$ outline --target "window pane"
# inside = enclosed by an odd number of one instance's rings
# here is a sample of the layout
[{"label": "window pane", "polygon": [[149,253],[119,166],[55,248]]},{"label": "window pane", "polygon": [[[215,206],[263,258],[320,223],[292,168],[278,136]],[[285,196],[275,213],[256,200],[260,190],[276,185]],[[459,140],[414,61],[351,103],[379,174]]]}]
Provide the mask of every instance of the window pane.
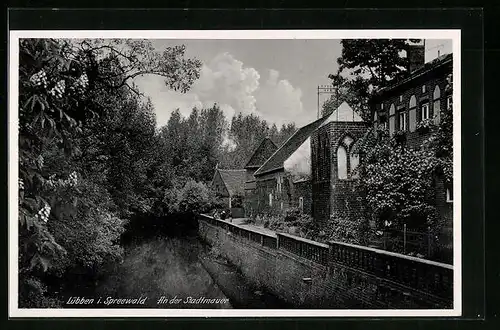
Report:
[{"label": "window pane", "polygon": [[421,120],[424,120],[429,118],[429,106],[426,102],[426,104],[423,104],[421,108]]},{"label": "window pane", "polygon": [[435,100],[440,98],[440,90],[439,86],[436,86],[434,90],[433,97],[434,101]]},{"label": "window pane", "polygon": [[409,110],[409,129],[411,132],[415,131],[416,127],[416,121],[417,123],[416,114],[416,108],[413,108]]},{"label": "window pane", "polygon": [[395,128],[395,117],[393,116],[392,115],[389,119],[389,132],[391,136],[394,134]]},{"label": "window pane", "polygon": [[434,122],[436,125],[440,123],[440,115],[441,111],[440,106],[440,100],[435,100],[433,104]]},{"label": "window pane", "polygon": [[413,94],[410,99],[409,105],[409,109],[410,108],[416,107],[416,98]]},{"label": "window pane", "polygon": [[402,112],[400,113],[399,114],[399,130],[405,131],[406,129],[406,113]]},{"label": "window pane", "polygon": [[341,179],[347,179],[347,154],[345,148],[341,145],[337,150],[337,166],[338,178]]}]

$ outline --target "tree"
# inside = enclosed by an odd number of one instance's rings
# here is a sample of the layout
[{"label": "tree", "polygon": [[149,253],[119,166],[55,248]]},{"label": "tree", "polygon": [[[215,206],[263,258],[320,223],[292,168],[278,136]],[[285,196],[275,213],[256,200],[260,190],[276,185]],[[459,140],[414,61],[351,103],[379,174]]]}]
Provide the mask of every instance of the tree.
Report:
[{"label": "tree", "polygon": [[223,154],[221,161],[221,166],[225,168],[231,168],[235,169],[242,168],[265,137],[270,138],[275,144],[280,145],[290,137],[297,130],[294,123],[281,126],[280,131],[274,123],[270,128],[266,121],[254,114],[246,115],[240,113],[232,117],[229,133],[229,138],[234,142],[235,146],[233,150],[226,150]]},{"label": "tree", "polygon": [[[121,250],[116,241],[123,229],[124,219],[118,216],[122,206],[129,210],[147,208],[147,193],[152,190],[148,184],[149,159],[155,144],[155,122],[150,103],[139,102],[138,91],[131,80],[140,74],[155,74],[164,77],[166,86],[184,92],[199,75],[200,61],[183,59],[184,47],[167,48],[163,53],[155,52],[147,41],[24,39],[20,43],[19,96],[19,280],[20,306],[37,307],[55,303],[45,296],[47,288],[43,281],[48,272],[63,279],[69,268],[80,267],[92,271],[102,263],[120,256]],[[130,196],[139,196],[136,200]]]},{"label": "tree", "polygon": [[[445,221],[439,217],[435,202],[436,198],[436,181],[441,179],[448,183],[453,182],[453,111],[451,107],[441,111],[440,121],[437,127],[432,128],[430,136],[416,149],[406,148],[396,137],[390,138],[387,131],[382,126],[369,129],[364,136],[357,144],[358,151],[362,156],[363,160],[358,168],[360,176],[358,190],[365,199],[366,209],[366,217],[375,221],[378,229],[384,229],[386,220],[401,229],[405,223],[410,230],[425,232],[429,229],[432,236],[438,238]],[[450,74],[447,90],[451,92],[452,86]],[[439,240],[433,243],[439,246]]]},{"label": "tree", "polygon": [[325,104],[323,108],[324,114],[333,111],[344,101],[348,102],[364,119],[369,119],[368,99],[373,91],[385,86],[394,80],[404,76],[407,72],[408,58],[401,55],[408,49],[410,42],[419,42],[419,39],[344,39],[341,41],[342,49],[341,56],[336,60],[339,66],[337,72],[329,75],[333,86],[338,91]]}]

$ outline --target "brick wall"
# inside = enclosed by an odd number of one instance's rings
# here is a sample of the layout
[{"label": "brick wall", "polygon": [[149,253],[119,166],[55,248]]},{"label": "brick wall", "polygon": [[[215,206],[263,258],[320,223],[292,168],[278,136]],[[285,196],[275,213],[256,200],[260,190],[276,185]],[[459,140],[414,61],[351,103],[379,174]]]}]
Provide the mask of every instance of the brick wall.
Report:
[{"label": "brick wall", "polygon": [[250,169],[246,168],[246,181],[244,187],[244,195],[243,204],[246,218],[254,215],[258,208],[258,196],[256,192],[256,183],[255,179],[253,175],[256,169]]},{"label": "brick wall", "polygon": [[331,135],[331,148],[336,152],[332,152],[331,163],[331,184],[332,186],[330,204],[331,202],[331,208],[330,213],[342,215],[353,220],[357,218],[362,207],[361,202],[359,199],[360,196],[355,189],[356,179],[339,179],[337,165],[337,153],[336,151],[343,137],[347,135],[354,139],[354,144],[365,134],[367,127],[365,123],[360,122],[342,123],[343,122],[335,123],[337,122],[329,124],[329,131]]},{"label": "brick wall", "polygon": [[[413,132],[409,132],[409,108],[410,98],[414,95],[416,99],[416,119],[418,123],[421,119],[421,105],[427,102],[430,106],[429,115],[431,119],[435,114],[433,106],[435,100],[433,96],[436,85],[440,90],[440,96],[439,101],[441,110],[446,109],[447,96],[450,94],[445,92],[446,80],[447,75],[452,73],[452,64],[437,68],[430,72],[409,81],[403,85],[394,88],[374,97],[372,106],[373,111],[377,111],[379,122],[383,116],[389,120],[389,112],[391,105],[394,105],[395,111],[395,129],[399,130],[398,114],[402,111],[406,112],[407,140],[408,147],[418,147],[423,140],[427,138],[430,134],[421,134],[417,131]],[[422,89],[425,85],[425,91]]]},{"label": "brick wall", "polygon": [[[257,200],[257,213],[264,214],[279,214],[292,207],[298,207],[299,203],[299,197],[303,197],[304,203],[304,213],[311,213],[312,201],[312,190],[310,181],[303,181],[296,183],[294,183],[291,176],[283,170],[274,172],[262,175],[256,178],[255,200]],[[278,179],[282,180],[281,187],[279,191],[277,183]],[[269,205],[269,194],[272,194],[272,205]]]},{"label": "brick wall", "polygon": [[[452,303],[449,299],[416,289],[373,274],[368,271],[362,271],[355,268],[358,260],[364,260],[364,255],[356,256],[357,251],[350,252],[357,247],[346,246],[347,250],[338,254],[348,257],[348,263],[354,265],[350,267],[334,261],[332,245],[328,251],[329,260],[325,263],[314,262],[281,248],[279,236],[274,247],[265,246],[258,242],[246,238],[237,233],[238,227],[229,223],[225,229],[206,220],[201,216],[199,223],[199,233],[201,238],[211,245],[217,247],[221,254],[234,264],[251,283],[264,289],[296,307],[303,308],[343,308],[347,309],[360,308],[380,309],[395,308],[401,309],[428,308],[450,308]],[[425,267],[429,266],[425,262],[415,261],[403,256],[399,262],[397,256],[387,255],[391,259],[390,264],[398,269],[408,267],[408,271],[414,268]],[[453,292],[450,286],[449,278],[445,285],[447,292]],[[383,259],[378,259],[373,265],[376,266]],[[377,253],[370,250],[366,253]],[[445,274],[450,278],[450,272]],[[434,273],[430,278],[435,278]]]},{"label": "brick wall", "polygon": [[290,203],[290,206],[295,207],[299,207],[299,197],[303,197],[303,212],[308,214],[312,214],[312,189],[311,180],[306,180],[308,181],[303,181],[292,183],[292,203]]},{"label": "brick wall", "polygon": [[359,196],[354,189],[355,182],[351,179],[339,179],[337,167],[337,150],[342,139],[347,135],[354,139],[354,143],[366,133],[367,125],[362,122],[331,122],[317,130],[311,138],[313,186],[312,196],[313,202],[313,215],[316,220],[322,222],[326,221],[332,213],[341,214],[352,219],[358,216],[360,205]]}]

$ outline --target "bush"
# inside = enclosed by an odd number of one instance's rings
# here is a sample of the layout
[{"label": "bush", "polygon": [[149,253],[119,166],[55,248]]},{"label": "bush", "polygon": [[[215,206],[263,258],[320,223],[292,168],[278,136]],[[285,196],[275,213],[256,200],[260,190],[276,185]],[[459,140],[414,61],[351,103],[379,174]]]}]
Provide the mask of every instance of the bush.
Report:
[{"label": "bush", "polygon": [[189,179],[181,189],[174,188],[170,189],[165,192],[164,202],[167,212],[171,214],[196,214],[208,212],[220,204],[220,200],[215,195],[205,184]]},{"label": "bush", "polygon": [[366,238],[365,236],[365,232],[368,228],[366,222],[362,220],[358,221],[348,219],[338,215],[331,215],[330,219],[323,230],[319,232],[319,240],[324,241],[337,241],[354,244],[363,244]]},{"label": "bush", "polygon": [[82,179],[78,186],[77,193],[71,198],[66,195],[59,195],[53,207],[55,216],[48,222],[48,226],[55,238],[68,252],[66,264],[78,267],[93,275],[104,263],[120,260],[124,251],[118,242],[120,236],[124,231],[125,221],[115,216],[111,211],[114,205],[108,193],[105,189]]}]

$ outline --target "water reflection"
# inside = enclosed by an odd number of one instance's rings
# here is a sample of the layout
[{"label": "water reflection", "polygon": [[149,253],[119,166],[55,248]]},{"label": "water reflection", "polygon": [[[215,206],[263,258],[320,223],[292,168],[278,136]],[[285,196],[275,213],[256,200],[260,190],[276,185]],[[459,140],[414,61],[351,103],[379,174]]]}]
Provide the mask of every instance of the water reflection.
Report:
[{"label": "water reflection", "polygon": [[112,304],[106,307],[123,308],[129,307],[138,308],[206,308],[215,309],[232,307],[227,298],[205,269],[200,261],[204,248],[196,238],[154,238],[128,248],[123,263],[116,265],[107,278],[99,284],[95,294],[103,299],[107,297],[120,298],[148,297],[143,305],[126,306],[117,304]]}]

